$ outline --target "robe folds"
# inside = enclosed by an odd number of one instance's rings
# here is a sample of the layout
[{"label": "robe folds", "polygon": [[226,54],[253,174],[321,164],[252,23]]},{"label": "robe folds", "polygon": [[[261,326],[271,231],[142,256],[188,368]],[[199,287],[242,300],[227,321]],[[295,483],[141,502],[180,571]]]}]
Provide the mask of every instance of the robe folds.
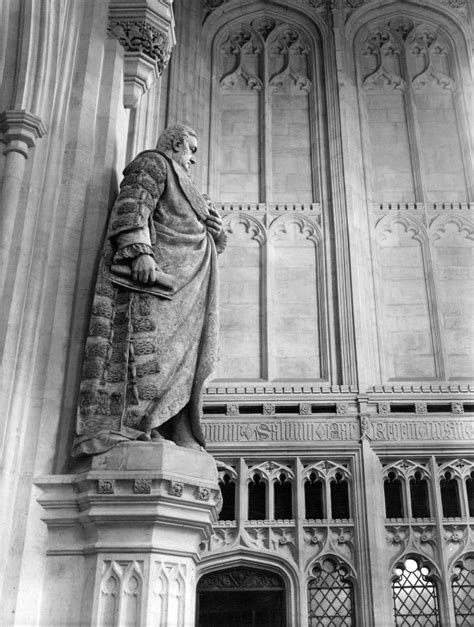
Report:
[{"label": "robe folds", "polygon": [[[119,442],[134,439],[148,439],[150,430],[161,426],[185,408],[194,437],[199,444],[205,445],[201,425],[201,397],[205,380],[212,372],[217,356],[218,316],[217,289],[217,254],[215,241],[204,225],[209,212],[207,203],[182,167],[163,153],[151,150],[140,153],[126,168],[120,191],[111,213],[106,240],[100,263],[85,351],[78,411],[77,432],[72,455],[95,454],[107,451]],[[133,258],[142,253],[153,254],[158,268],[173,277],[175,287],[172,300],[120,286],[112,282],[111,265],[129,265]]]}]

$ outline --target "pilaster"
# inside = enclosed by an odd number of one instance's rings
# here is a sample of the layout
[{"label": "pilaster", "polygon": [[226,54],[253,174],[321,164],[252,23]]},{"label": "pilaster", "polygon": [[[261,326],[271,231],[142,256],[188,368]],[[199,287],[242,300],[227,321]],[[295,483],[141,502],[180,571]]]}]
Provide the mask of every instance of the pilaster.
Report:
[{"label": "pilaster", "polygon": [[[186,449],[170,444],[133,442],[119,445],[111,451],[92,458],[75,474],[43,477],[35,482],[43,490],[39,501],[45,511],[44,520],[48,526],[47,569],[44,585],[41,624],[55,625],[64,624],[128,626],[185,626],[195,624],[195,569],[200,544],[209,538],[217,513],[220,496],[214,459],[208,453]],[[66,571],[75,576],[63,576]]]}]

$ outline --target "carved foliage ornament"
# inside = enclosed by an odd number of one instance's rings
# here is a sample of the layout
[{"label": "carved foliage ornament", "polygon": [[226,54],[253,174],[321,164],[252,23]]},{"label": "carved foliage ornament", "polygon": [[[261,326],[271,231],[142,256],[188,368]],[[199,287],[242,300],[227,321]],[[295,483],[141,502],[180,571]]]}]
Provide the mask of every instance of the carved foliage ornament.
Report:
[{"label": "carved foliage ornament", "polygon": [[129,21],[111,21],[108,26],[108,37],[117,39],[124,48],[126,52],[139,52],[149,57],[152,61],[157,63],[159,73],[161,74],[168,64],[171,53],[171,45],[170,40],[167,34],[162,32],[154,26],[145,22]]},{"label": "carved foliage ornament", "polygon": [[299,32],[287,24],[279,24],[272,18],[265,17],[256,19],[248,24],[240,24],[231,31],[221,46],[221,51],[232,67],[225,70],[220,80],[221,86],[228,89],[234,88],[239,80],[244,82],[249,89],[262,90],[263,86],[261,65],[257,60],[264,52],[265,62],[270,69],[269,85],[275,89],[281,89],[289,81],[305,92],[310,88],[311,83],[308,77],[305,57],[309,51],[309,46]]},{"label": "carved foliage ornament", "polygon": [[198,584],[198,590],[229,589],[283,589],[284,585],[282,580],[277,574],[245,568],[237,568],[231,570],[209,574],[202,577]]},{"label": "carved foliage ornament", "polygon": [[[421,23],[415,24],[407,18],[400,17],[393,20],[389,23],[376,28],[367,36],[361,50],[367,61],[367,70],[362,83],[366,89],[372,89],[378,87],[391,87],[395,89],[406,89],[407,83],[411,83],[414,89],[421,89],[428,85],[433,84],[442,89],[453,90],[455,86],[455,82],[449,74],[449,64],[447,59],[450,52],[449,46],[442,36],[431,27]],[[408,73],[403,68],[402,57],[406,62]]]}]

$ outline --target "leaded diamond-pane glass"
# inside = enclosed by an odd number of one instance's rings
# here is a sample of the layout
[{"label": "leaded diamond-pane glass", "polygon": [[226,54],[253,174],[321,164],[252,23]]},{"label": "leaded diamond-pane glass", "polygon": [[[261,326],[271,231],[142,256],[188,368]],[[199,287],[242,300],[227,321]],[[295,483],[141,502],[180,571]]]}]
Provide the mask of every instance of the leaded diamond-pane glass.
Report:
[{"label": "leaded diamond-pane glass", "polygon": [[351,627],[355,626],[353,607],[353,594],[351,582],[344,580],[345,570],[340,568],[331,560],[325,560],[321,566],[313,571],[315,577],[308,583],[308,621],[309,627]]},{"label": "leaded diamond-pane glass", "polygon": [[428,570],[424,567],[420,567],[414,559],[407,559],[402,567],[396,569],[397,578],[392,584],[392,588],[394,607],[395,623],[397,627],[439,627],[439,621],[438,598],[436,585],[428,579]]},{"label": "leaded diamond-pane glass", "polygon": [[456,623],[456,627],[472,627],[474,624],[474,556],[466,557],[463,562],[456,565],[455,570],[455,574],[452,582],[452,586]]}]

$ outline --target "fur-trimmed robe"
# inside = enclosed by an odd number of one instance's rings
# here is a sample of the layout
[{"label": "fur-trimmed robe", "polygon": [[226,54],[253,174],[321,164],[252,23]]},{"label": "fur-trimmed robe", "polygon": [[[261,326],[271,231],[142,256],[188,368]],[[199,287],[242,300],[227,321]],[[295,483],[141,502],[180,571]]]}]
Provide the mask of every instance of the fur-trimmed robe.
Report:
[{"label": "fur-trimmed robe", "polygon": [[[204,440],[200,423],[202,389],[206,378],[211,374],[216,360],[218,325],[216,244],[204,225],[209,211],[206,202],[182,167],[164,154],[153,149],[141,153],[126,167],[120,193],[113,207],[96,286],[90,325],[85,351],[74,455],[101,453],[128,439],[148,439],[147,433],[153,428],[161,426],[186,407],[194,437],[204,447]],[[132,259],[143,252],[153,254],[158,268],[176,278],[176,293],[171,301],[157,296],[116,286],[111,281],[111,264],[129,264]]]}]

